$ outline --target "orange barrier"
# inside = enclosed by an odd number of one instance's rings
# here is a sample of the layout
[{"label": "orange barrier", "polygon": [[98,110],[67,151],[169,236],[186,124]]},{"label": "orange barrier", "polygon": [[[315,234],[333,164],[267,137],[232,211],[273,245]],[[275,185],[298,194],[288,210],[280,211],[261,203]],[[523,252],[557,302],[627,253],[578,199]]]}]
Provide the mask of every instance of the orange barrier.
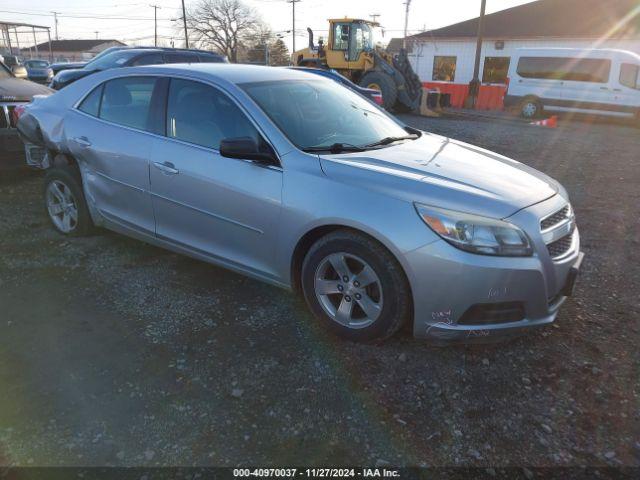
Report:
[{"label": "orange barrier", "polygon": [[[481,85],[476,103],[476,108],[480,110],[504,110],[503,100],[507,89],[506,85]],[[463,108],[465,100],[468,94],[469,87],[468,84],[459,84],[447,82],[430,82],[423,82],[424,87],[430,89],[437,89],[443,94],[450,94],[451,106],[455,108]]]}]

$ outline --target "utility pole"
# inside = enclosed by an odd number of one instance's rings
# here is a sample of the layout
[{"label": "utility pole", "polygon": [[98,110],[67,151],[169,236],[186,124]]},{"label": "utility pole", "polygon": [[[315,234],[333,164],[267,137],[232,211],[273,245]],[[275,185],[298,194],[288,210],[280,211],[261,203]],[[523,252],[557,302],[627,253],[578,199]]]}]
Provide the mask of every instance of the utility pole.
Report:
[{"label": "utility pole", "polygon": [[485,14],[486,0],[481,0],[481,10],[478,25],[476,51],[475,58],[473,79],[471,81],[469,85],[469,95],[465,103],[465,106],[475,109],[480,87],[479,71],[484,29],[484,18]]},{"label": "utility pole", "polygon": [[55,36],[55,40],[58,40],[58,20],[57,15],[61,12],[51,11],[54,17]]},{"label": "utility pole", "polygon": [[99,31],[94,31],[96,40],[97,40],[99,35]]},{"label": "utility pole", "polygon": [[296,36],[295,25],[295,4],[301,1],[302,0],[287,0],[287,3],[291,3],[292,5],[292,43],[293,41],[292,48],[292,52],[296,52],[295,43]]},{"label": "utility pole", "polygon": [[371,14],[369,15],[372,19],[372,21],[377,23],[377,18],[381,16],[380,14]]},{"label": "utility pole", "polygon": [[153,8],[154,8],[154,46],[158,47],[157,46],[157,10],[162,7],[156,5],[148,5]]},{"label": "utility pole", "polygon": [[184,0],[182,0],[182,4],[183,22],[184,28],[185,44],[185,48],[189,49],[189,43],[187,30],[186,13]]},{"label": "utility pole", "polygon": [[405,17],[404,32],[403,43],[403,47],[406,51],[407,45],[406,40],[408,29],[409,10],[410,8],[411,0],[406,0],[405,3]]}]

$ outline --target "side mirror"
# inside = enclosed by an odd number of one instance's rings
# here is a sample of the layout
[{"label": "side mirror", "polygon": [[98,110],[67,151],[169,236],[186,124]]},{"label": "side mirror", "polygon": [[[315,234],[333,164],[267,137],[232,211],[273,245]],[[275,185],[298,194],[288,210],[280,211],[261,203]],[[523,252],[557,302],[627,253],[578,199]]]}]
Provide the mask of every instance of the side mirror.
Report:
[{"label": "side mirror", "polygon": [[271,153],[261,152],[258,144],[255,139],[248,137],[237,137],[235,138],[231,138],[223,139],[220,144],[220,154],[224,157],[248,160],[253,160],[264,164],[273,165],[277,165],[277,158]]}]

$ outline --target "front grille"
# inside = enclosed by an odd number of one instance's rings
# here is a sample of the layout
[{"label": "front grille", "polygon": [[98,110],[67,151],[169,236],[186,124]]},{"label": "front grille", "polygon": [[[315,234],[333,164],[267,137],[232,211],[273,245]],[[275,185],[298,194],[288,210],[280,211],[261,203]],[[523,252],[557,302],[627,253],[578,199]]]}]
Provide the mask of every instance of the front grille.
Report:
[{"label": "front grille", "polygon": [[541,230],[544,231],[552,227],[566,219],[569,218],[570,211],[569,209],[569,205],[566,205],[565,207],[541,221],[540,224]]},{"label": "front grille", "polygon": [[525,315],[523,302],[502,302],[504,303],[480,304],[476,304],[470,307],[461,317],[457,323],[460,325],[483,325],[505,323],[513,322],[523,320]]},{"label": "front grille", "polygon": [[547,245],[549,253],[552,258],[556,258],[561,256],[568,252],[571,247],[573,238],[573,234],[571,233]]}]

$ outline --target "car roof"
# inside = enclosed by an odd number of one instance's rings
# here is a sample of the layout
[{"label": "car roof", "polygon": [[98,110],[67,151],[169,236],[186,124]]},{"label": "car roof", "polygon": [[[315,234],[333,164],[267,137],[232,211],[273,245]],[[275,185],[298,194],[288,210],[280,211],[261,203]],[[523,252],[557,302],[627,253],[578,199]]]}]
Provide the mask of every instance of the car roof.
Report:
[{"label": "car roof", "polygon": [[219,63],[200,63],[196,64],[168,64],[144,67],[132,67],[141,72],[143,68],[147,73],[176,74],[190,74],[193,76],[213,78],[236,84],[267,81],[273,81],[311,79],[321,81],[333,81],[324,78],[313,73],[308,73],[301,70],[263,66],[237,64]]}]

